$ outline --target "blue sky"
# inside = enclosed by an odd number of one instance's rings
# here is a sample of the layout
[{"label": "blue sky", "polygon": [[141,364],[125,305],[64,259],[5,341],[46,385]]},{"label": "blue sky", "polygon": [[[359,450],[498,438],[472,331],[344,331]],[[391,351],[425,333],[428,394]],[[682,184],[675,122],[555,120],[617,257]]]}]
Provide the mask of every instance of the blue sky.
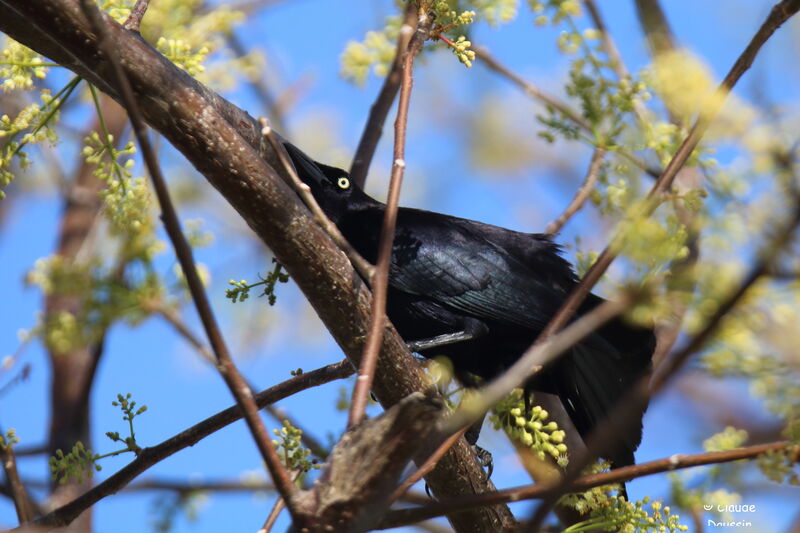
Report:
[{"label": "blue sky", "polygon": [[[537,157],[567,161],[561,174],[545,163],[504,176],[474,169],[466,156],[471,111],[487,96],[520,110],[512,119],[522,134],[536,135],[535,108],[517,90],[478,63],[468,71],[447,51],[429,54],[416,70],[407,153],[408,166],[403,203],[531,232],[540,230],[565,207],[589,159],[587,147],[563,143],[543,147]],[[349,40],[360,40],[368,29],[379,27],[385,15],[392,12],[391,1],[351,0],[346,4],[329,0],[286,1],[247,20],[239,32],[246,47],[262,47],[281,87],[301,82],[302,91],[288,117],[287,136],[302,146],[319,147],[318,157],[349,157],[354,150],[371,103],[382,81],[371,76],[364,87],[357,87],[339,78],[339,56]],[[261,388],[287,379],[294,368],[312,369],[341,359],[342,355],[293,286],[280,286],[275,309],[254,298],[233,307],[223,298],[228,279],[254,279],[269,268],[267,251],[249,241],[249,232],[225,203],[215,199],[204,205],[187,207],[181,214],[183,220],[206,216],[208,228],[218,234],[215,244],[196,253],[213,274],[209,291],[245,375]],[[96,451],[113,449],[104,432],[125,430],[118,411],[109,404],[118,393],[131,392],[136,400],[151,408],[137,423],[137,438],[142,445],[154,444],[231,404],[230,396],[221,379],[160,321],[150,320],[134,329],[118,324],[111,332],[91,400]],[[60,207],[54,195],[17,190],[0,235],[0,279],[4,296],[0,311],[0,358],[19,349],[17,331],[34,326],[41,304],[41,293],[23,284],[24,275],[37,259],[52,253]],[[679,42],[704,58],[718,77],[724,75],[773,4],[762,0],[673,0],[663,3]],[[557,92],[569,62],[555,47],[556,29],[534,27],[530,11],[523,7],[516,23],[496,29],[480,24],[471,36],[474,43],[488,46],[497,58],[539,85]],[[264,472],[259,457],[243,424],[238,423],[155,466],[140,479],[205,480],[236,479],[244,472]],[[645,438],[636,458],[641,462],[672,454],[698,452],[702,439],[720,429],[698,415],[680,392],[669,392],[655,401],[645,419]],[[15,428],[25,446],[43,442],[48,422],[48,362],[40,344],[34,341],[26,348],[17,365],[30,364],[30,379],[0,397],[0,425]],[[795,53],[800,35],[796,22],[775,34],[735,92],[747,101],[760,91],[778,105],[796,107],[799,69]],[[211,495],[194,523],[180,515],[175,524],[175,532],[257,531],[272,504],[273,496]],[[165,500],[163,495],[139,493],[109,497],[95,508],[97,531],[146,532],[155,500]],[[319,438],[340,433],[346,417],[333,408],[340,384],[333,383],[281,402]],[[636,72],[649,61],[631,1],[598,2],[630,70]],[[748,502],[759,505],[749,532],[784,530],[796,513],[797,492],[775,491]],[[500,488],[528,483],[504,437],[486,430],[480,443],[495,454],[495,482]],[[570,244],[577,235],[600,248],[608,238],[608,227],[589,211],[573,219],[559,239]],[[390,166],[392,115],[373,166],[373,187],[386,178]],[[630,496],[668,496],[665,476],[656,476],[631,483]],[[46,479],[46,461],[41,458],[20,458],[20,467],[26,479]],[[228,96],[256,116],[262,113],[251,91],[242,88]],[[0,499],[0,526],[16,522],[12,505]],[[126,464],[128,456],[106,461],[100,479]],[[174,262],[168,253],[157,261],[162,272],[170,272]],[[192,310],[186,308],[186,320],[199,332]],[[14,375],[14,370],[0,374],[0,386]],[[178,169],[178,155],[168,154],[169,164]],[[514,507],[524,516],[529,502]],[[564,175],[571,175],[574,183],[564,185]],[[81,128],[82,115],[70,117]],[[192,177],[197,187],[205,186],[200,178]]]}]

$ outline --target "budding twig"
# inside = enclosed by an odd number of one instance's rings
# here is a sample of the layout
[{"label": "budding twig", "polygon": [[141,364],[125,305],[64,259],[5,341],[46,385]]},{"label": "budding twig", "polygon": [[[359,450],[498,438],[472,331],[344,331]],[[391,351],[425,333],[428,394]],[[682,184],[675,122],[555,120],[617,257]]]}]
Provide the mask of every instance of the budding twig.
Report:
[{"label": "budding twig", "polygon": [[131,11],[131,12],[126,21],[123,23],[123,27],[128,30],[139,32],[142,19],[149,5],[150,0],[137,0]]},{"label": "budding twig", "polygon": [[427,37],[433,19],[427,12],[421,12],[417,29],[402,59],[403,67],[399,101],[395,129],[394,155],[387,203],[380,236],[376,269],[372,285],[373,297],[371,309],[371,322],[354,390],[348,421],[348,427],[352,427],[359,423],[364,417],[369,393],[374,375],[385,324],[385,313],[388,284],[388,273],[394,236],[400,190],[405,167],[405,143],[410,97],[413,84],[412,68],[414,59],[421,49]]},{"label": "budding twig", "polygon": [[604,148],[599,147],[594,150],[588,170],[582,184],[566,209],[553,221],[546,226],[546,233],[553,235],[559,232],[570,218],[581,209],[590,196],[599,176],[606,152]]}]

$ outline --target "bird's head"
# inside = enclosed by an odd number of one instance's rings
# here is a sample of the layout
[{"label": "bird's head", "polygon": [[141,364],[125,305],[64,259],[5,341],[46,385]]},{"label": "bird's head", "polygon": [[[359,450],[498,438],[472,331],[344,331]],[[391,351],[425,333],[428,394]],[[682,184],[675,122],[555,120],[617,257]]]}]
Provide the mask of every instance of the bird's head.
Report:
[{"label": "bird's head", "polygon": [[352,182],[349,174],[344,170],[316,162],[295,146],[289,143],[284,143],[284,147],[289,155],[301,181],[309,186],[314,197],[327,216],[335,223],[350,203],[354,194],[358,195],[360,191]]}]

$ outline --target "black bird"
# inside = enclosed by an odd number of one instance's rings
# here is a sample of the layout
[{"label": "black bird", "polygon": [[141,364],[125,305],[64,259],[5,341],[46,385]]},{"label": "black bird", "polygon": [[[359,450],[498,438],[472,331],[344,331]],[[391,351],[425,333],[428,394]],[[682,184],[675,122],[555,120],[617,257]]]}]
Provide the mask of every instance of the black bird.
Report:
[{"label": "black bird", "polygon": [[[543,234],[529,234],[433,212],[400,207],[391,259],[386,313],[410,348],[424,357],[444,355],[451,359],[456,375],[467,385],[475,384],[475,376],[489,381],[513,364],[535,340],[578,281],[569,263],[560,256],[560,247]],[[526,391],[537,390],[557,394],[581,436],[585,438],[641,376],[649,371],[655,340],[652,330],[615,320],[598,330],[526,384]],[[348,172],[316,162],[288,142],[284,145],[302,181],[308,185],[322,209],[357,251],[369,261],[375,262],[385,205],[372,198],[351,182]],[[620,436],[616,450],[603,455],[617,467],[634,463],[633,453],[641,441],[641,415],[636,428]],[[576,315],[585,314],[604,300],[591,294]]]}]

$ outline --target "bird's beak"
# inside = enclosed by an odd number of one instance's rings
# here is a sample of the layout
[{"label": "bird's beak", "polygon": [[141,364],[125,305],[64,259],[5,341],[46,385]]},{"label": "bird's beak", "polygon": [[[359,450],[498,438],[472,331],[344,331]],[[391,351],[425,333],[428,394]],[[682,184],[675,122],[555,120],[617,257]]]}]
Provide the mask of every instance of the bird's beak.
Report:
[{"label": "bird's beak", "polygon": [[324,174],[316,162],[295,146],[285,141],[283,145],[292,162],[301,181],[310,185],[317,184],[324,178]]}]

